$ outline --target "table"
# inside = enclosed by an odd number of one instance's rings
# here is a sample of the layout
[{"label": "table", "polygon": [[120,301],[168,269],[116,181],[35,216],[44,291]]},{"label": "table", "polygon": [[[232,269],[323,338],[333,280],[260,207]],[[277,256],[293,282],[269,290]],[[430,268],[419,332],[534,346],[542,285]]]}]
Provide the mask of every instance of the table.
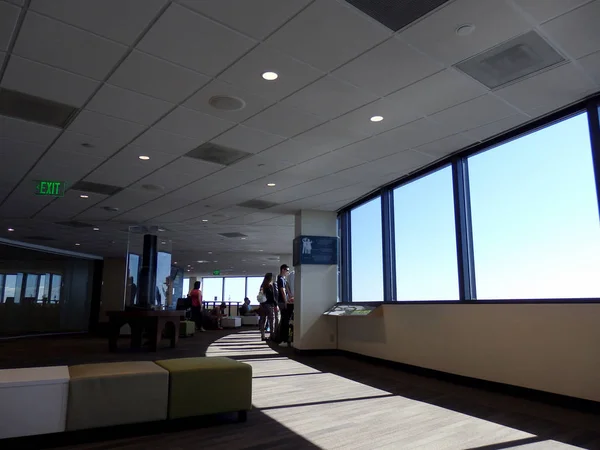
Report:
[{"label": "table", "polygon": [[167,329],[171,342],[171,347],[175,348],[178,342],[181,317],[184,315],[184,311],[128,310],[130,311],[108,311],[107,315],[109,318],[109,351],[113,352],[117,350],[117,341],[120,334],[120,330],[123,325],[129,324],[131,331],[131,348],[141,348],[144,330],[146,330],[150,339],[150,351],[157,351],[162,335],[163,329]]}]

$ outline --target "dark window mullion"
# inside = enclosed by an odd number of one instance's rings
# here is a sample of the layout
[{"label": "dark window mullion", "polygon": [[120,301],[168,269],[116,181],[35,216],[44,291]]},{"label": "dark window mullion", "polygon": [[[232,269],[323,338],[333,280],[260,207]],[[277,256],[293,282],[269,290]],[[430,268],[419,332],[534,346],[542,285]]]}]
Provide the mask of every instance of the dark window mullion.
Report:
[{"label": "dark window mullion", "polygon": [[593,162],[595,178],[595,182],[599,215],[600,218],[600,128],[599,109],[600,105],[597,100],[596,100],[589,103],[587,108],[588,116],[588,121]]},{"label": "dark window mullion", "polygon": [[394,220],[393,191],[384,189],[381,193],[382,232],[383,260],[384,301],[394,301],[397,299],[396,294],[395,251]]},{"label": "dark window mullion", "polygon": [[459,299],[468,301],[477,299],[475,273],[472,225],[470,202],[470,195],[468,171],[468,162],[466,158],[457,158],[452,164],[454,196],[454,204],[456,237],[458,270],[459,282]]},{"label": "dark window mullion", "polygon": [[340,241],[341,245],[340,266],[341,280],[341,301],[352,302],[352,290],[351,247],[351,229],[350,212],[347,211],[342,213],[340,217],[341,225]]}]

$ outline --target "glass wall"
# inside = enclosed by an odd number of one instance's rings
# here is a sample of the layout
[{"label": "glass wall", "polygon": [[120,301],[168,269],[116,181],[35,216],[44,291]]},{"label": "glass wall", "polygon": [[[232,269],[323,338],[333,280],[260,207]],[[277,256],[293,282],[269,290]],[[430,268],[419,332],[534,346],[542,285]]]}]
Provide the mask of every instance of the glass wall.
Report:
[{"label": "glass wall", "polygon": [[382,236],[381,198],[378,197],[350,211],[351,229],[351,262],[352,284],[352,301],[383,301],[383,271]]},{"label": "glass wall", "polygon": [[223,302],[223,277],[217,278],[203,278],[202,283],[202,287],[203,301],[209,302],[210,301]]},{"label": "glass wall", "polygon": [[258,305],[257,296],[260,290],[260,287],[264,278],[265,277],[247,277],[246,295],[250,300],[252,305]]},{"label": "glass wall", "polygon": [[469,172],[476,284],[478,299],[526,299],[600,297],[600,239],[598,211],[587,115],[583,113],[558,123],[469,158]]},{"label": "glass wall", "polygon": [[188,278],[184,278],[183,280],[182,297],[186,297],[187,295],[190,291],[193,286],[190,286],[190,279]]},{"label": "glass wall", "polygon": [[459,300],[457,263],[452,172],[451,167],[446,167],[394,190],[394,221],[397,300],[403,301],[426,300]]},{"label": "glass wall", "polygon": [[[519,136],[515,135],[499,145],[474,153],[449,157],[445,166],[437,165],[435,171],[422,173],[393,188],[385,187],[380,190],[387,203],[382,211],[382,196],[350,207],[340,213],[349,223],[350,235],[342,235],[344,257],[350,260],[350,270],[342,270],[344,286],[351,285],[351,301],[429,301],[469,299],[479,300],[600,299],[600,223],[599,219],[600,127],[595,105],[583,106],[580,113],[569,112],[563,119]],[[382,217],[391,225],[382,230]],[[386,211],[393,211],[393,221],[387,217]]]},{"label": "glass wall", "polygon": [[228,277],[224,279],[224,300],[227,302],[243,302],[246,295],[246,277]]}]

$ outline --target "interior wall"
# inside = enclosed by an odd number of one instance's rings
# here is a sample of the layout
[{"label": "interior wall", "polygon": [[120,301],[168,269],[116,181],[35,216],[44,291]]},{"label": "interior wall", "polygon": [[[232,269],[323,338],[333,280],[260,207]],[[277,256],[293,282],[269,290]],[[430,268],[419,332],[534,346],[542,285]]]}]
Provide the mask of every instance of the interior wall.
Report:
[{"label": "interior wall", "polygon": [[108,322],[107,311],[118,310],[123,310],[125,303],[125,282],[127,266],[125,258],[106,258],[104,261],[101,300],[99,315],[99,322]]},{"label": "interior wall", "polygon": [[600,401],[600,353],[597,348],[600,341],[600,327],[598,323],[600,304],[448,304],[383,305],[383,314],[379,317],[338,317],[338,348],[355,353],[449,373],[596,401]]}]

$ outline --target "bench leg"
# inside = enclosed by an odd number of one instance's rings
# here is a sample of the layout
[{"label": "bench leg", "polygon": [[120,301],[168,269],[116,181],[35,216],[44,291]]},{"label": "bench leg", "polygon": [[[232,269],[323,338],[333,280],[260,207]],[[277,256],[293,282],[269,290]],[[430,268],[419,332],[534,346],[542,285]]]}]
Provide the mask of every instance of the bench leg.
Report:
[{"label": "bench leg", "polygon": [[238,422],[246,422],[247,420],[247,412],[246,410],[242,410],[238,412]]}]

